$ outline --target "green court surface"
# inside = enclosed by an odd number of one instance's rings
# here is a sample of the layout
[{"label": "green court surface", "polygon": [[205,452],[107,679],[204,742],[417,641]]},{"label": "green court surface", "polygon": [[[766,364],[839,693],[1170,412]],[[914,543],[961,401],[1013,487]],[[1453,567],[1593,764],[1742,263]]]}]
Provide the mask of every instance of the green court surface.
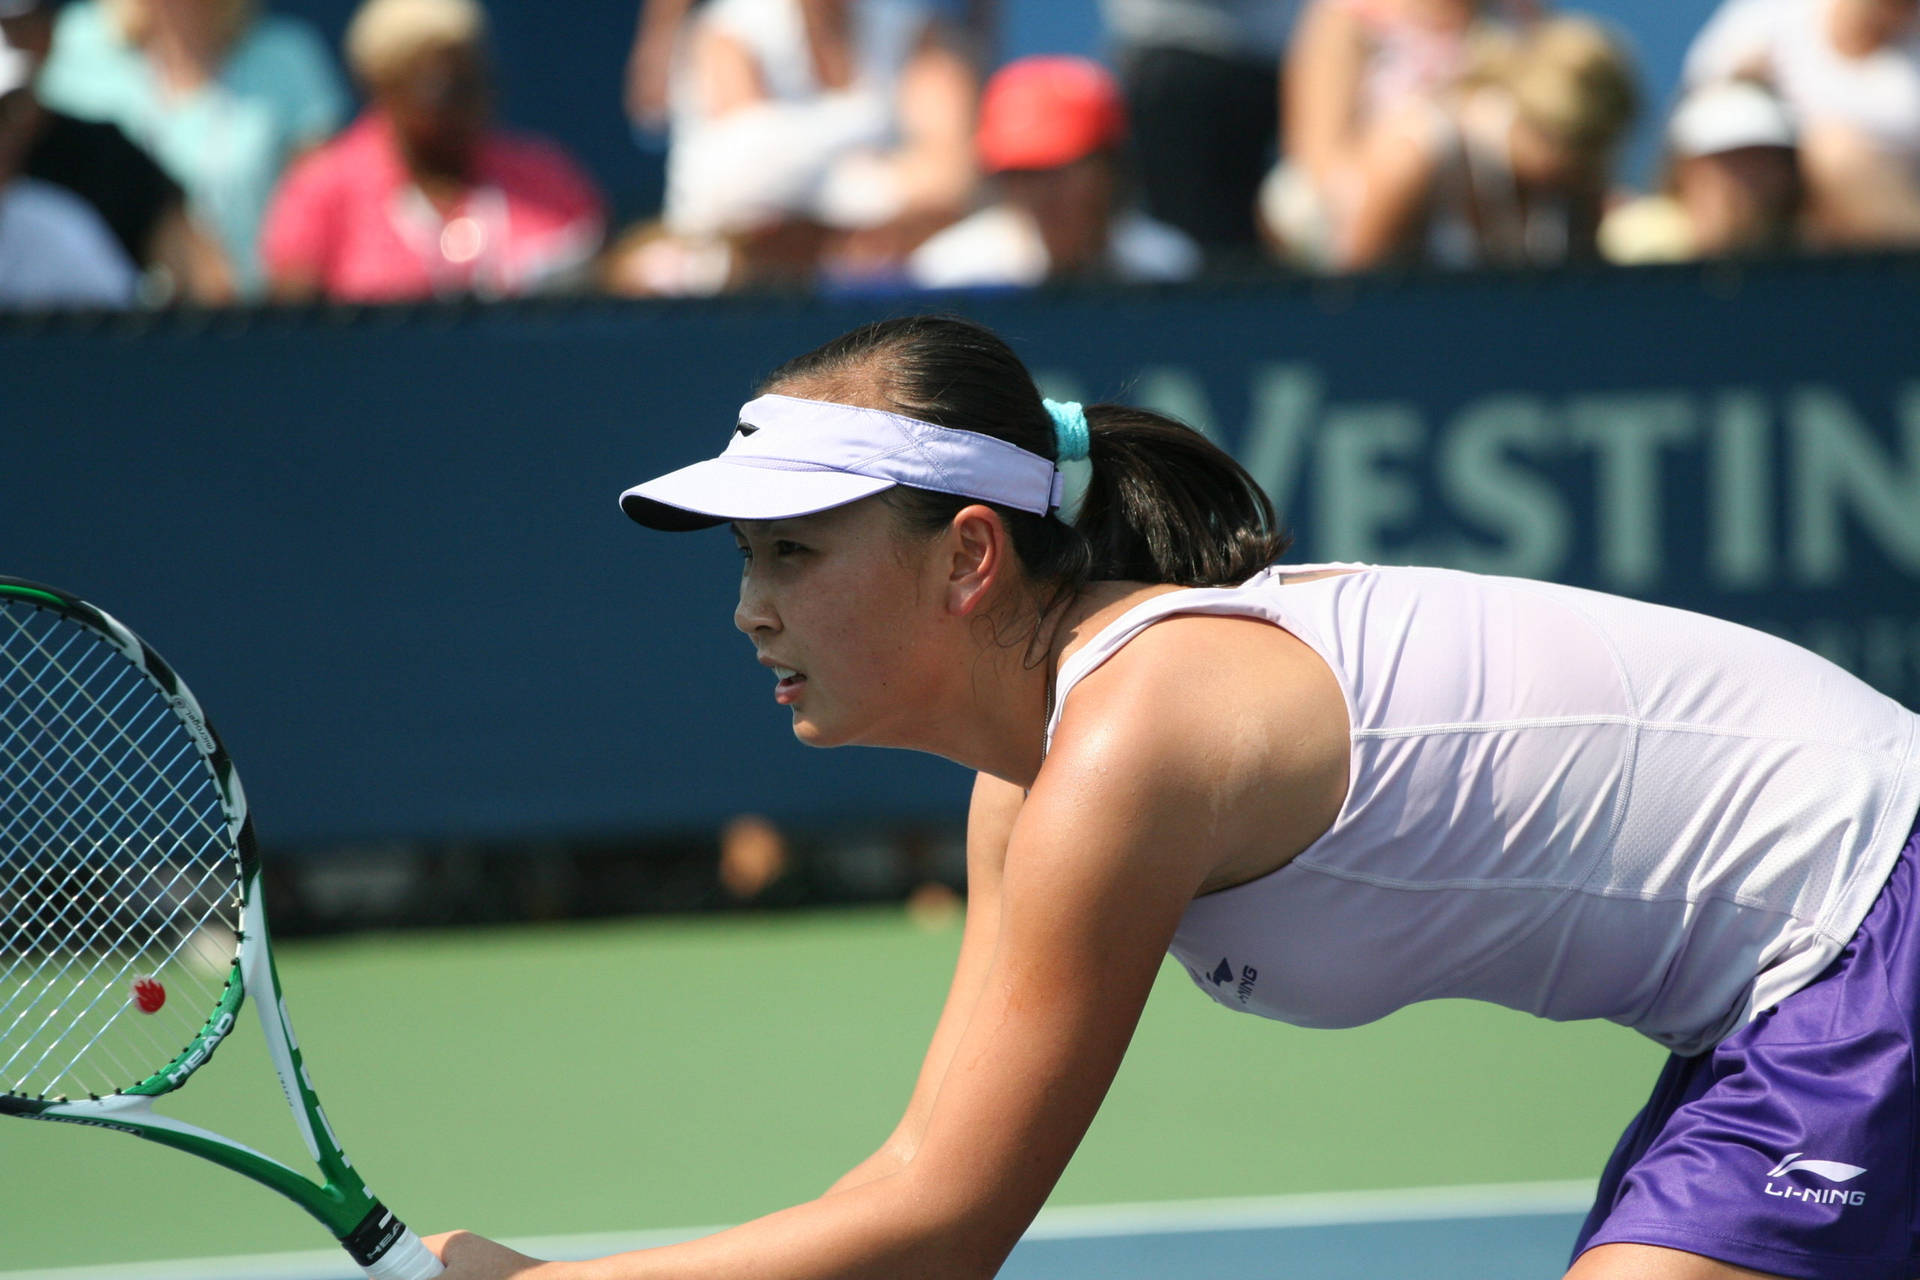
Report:
[{"label": "green court surface", "polygon": [[[518,1238],[643,1231],[740,1220],[813,1195],[877,1144],[898,1116],[944,993],[959,928],[921,929],[894,908],[755,916],[656,919],[282,944],[278,952],[291,1015],[335,1130],[374,1188],[421,1233],[457,1227]],[[1054,1206],[1244,1198],[1391,1188],[1590,1181],[1651,1084],[1662,1055],[1650,1044],[1614,1026],[1550,1024],[1496,1008],[1448,1002],[1415,1007],[1373,1026],[1343,1032],[1306,1032],[1218,1009],[1169,961],[1112,1095],[1052,1200]],[[271,1192],[201,1162],[118,1134],[0,1119],[0,1270],[326,1248],[318,1226]],[[306,1166],[251,1017],[166,1109]]]}]

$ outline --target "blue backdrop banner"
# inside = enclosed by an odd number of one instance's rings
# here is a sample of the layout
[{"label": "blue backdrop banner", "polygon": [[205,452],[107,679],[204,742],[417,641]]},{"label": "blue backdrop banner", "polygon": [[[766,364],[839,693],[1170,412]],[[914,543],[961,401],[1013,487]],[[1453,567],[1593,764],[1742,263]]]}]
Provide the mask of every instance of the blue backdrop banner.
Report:
[{"label": "blue backdrop banner", "polygon": [[616,510],[622,486],[718,449],[760,374],[865,319],[930,307],[965,311],[1007,335],[1055,397],[1140,402],[1178,414],[1234,450],[1270,491],[1299,539],[1291,558],[1429,562],[1566,581],[1697,609],[1775,631],[1819,649],[1911,706],[1920,698],[1920,258],[1700,269],[998,296],[236,313],[30,323],[1,328],[0,570],[81,592],[144,633],[195,685],[236,752],[269,840],[298,843],[405,836],[496,836],[689,829],[750,809],[795,821],[959,817],[968,780],[951,764],[884,751],[813,752],[793,743],[764,673],[730,623],[737,555],[725,531],[675,537],[639,530]]}]

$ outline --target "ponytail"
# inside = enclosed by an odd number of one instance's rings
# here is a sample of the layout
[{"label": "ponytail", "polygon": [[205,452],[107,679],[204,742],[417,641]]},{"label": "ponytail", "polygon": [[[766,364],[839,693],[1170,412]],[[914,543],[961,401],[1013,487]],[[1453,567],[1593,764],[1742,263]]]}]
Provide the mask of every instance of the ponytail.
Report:
[{"label": "ponytail", "polygon": [[1092,481],[1075,530],[1091,548],[1090,580],[1124,579],[1194,586],[1232,585],[1245,580],[1281,556],[1288,544],[1269,498],[1238,462],[1195,430],[1158,413],[1116,404],[1096,404],[1087,410],[1091,439]]},{"label": "ponytail", "polygon": [[[1076,522],[996,506],[1029,577],[1044,587],[1043,614],[1072,599],[1091,581],[1125,580],[1193,586],[1225,586],[1243,581],[1277,559],[1289,544],[1269,499],[1238,461],[1196,431],[1156,412],[1114,404],[1087,406],[1091,478]],[[934,424],[995,437],[1045,458],[1057,459],[1054,421],[1028,371],[1004,341],[978,324],[952,317],[920,316],[868,324],[787,363],[766,378],[760,390],[883,407]],[[897,486],[882,493],[910,527],[930,535],[944,529],[971,499]]]}]

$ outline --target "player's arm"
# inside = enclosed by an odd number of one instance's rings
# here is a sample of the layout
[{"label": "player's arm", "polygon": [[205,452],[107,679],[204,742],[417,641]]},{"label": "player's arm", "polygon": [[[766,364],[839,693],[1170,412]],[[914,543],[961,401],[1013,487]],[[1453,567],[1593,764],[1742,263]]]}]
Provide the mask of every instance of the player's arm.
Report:
[{"label": "player's arm", "polygon": [[1776,1274],[1751,1270],[1682,1250],[1647,1245],[1623,1243],[1601,1245],[1582,1254],[1563,1280],[1782,1280]]},{"label": "player's arm", "polygon": [[[1051,1191],[1100,1104],[1125,1051],[1179,918],[1218,860],[1220,755],[1205,734],[1217,734],[1222,719],[1193,712],[1172,727],[1188,671],[1157,678],[1123,661],[1125,653],[1081,683],[1045,768],[1020,810],[1008,840],[995,935],[977,998],[938,1082],[917,1148],[901,1170],[698,1241],[578,1264],[545,1264],[528,1274],[575,1280],[772,1280],[985,1278],[995,1272]],[[514,1273],[488,1243],[459,1236],[441,1241],[458,1280]]]},{"label": "player's arm", "polygon": [[980,997],[995,946],[999,925],[1001,879],[1011,832],[1025,796],[1023,789],[983,773],[975,781],[967,824],[967,913],[953,981],[910,1099],[900,1123],[877,1152],[838,1180],[830,1190],[841,1191],[902,1170],[920,1145],[941,1082]]}]

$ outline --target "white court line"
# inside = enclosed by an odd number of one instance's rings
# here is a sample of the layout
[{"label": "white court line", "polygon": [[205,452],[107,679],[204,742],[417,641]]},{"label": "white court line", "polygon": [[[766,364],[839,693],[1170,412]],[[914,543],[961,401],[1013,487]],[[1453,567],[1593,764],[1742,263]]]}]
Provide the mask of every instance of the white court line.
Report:
[{"label": "white court line", "polygon": [[[1045,1208],[1023,1238],[1048,1240],[1534,1215],[1583,1212],[1591,1202],[1595,1185],[1588,1180],[1413,1188]],[[338,1249],[0,1272],[0,1280],[339,1280],[353,1271]],[[650,1231],[514,1238],[504,1243],[537,1257],[583,1258],[670,1243],[717,1231],[719,1226]]]},{"label": "white court line", "polygon": [[1456,1219],[1584,1212],[1591,1204],[1597,1187],[1590,1180],[1414,1188],[1088,1206],[1065,1206],[1043,1210],[1023,1239],[1056,1239],[1338,1225],[1381,1222]]}]

